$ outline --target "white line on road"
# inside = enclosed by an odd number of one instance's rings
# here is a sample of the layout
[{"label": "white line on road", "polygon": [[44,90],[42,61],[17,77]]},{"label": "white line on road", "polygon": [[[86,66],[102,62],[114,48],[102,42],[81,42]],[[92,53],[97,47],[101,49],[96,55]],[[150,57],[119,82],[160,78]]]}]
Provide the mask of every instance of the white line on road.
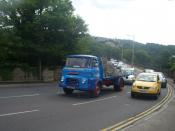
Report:
[{"label": "white line on road", "polygon": [[15,115],[22,114],[30,113],[40,111],[38,110],[33,110],[29,111],[17,112],[13,113],[1,114],[0,117],[7,116]]},{"label": "white line on road", "polygon": [[5,99],[14,98],[27,97],[37,96],[41,94],[27,94],[25,95],[13,96],[0,97],[0,99]]},{"label": "white line on road", "polygon": [[114,98],[117,96],[111,96],[113,97],[108,97],[101,99],[90,101],[79,103],[72,104],[73,106],[77,106],[80,105],[92,103],[102,101]]}]

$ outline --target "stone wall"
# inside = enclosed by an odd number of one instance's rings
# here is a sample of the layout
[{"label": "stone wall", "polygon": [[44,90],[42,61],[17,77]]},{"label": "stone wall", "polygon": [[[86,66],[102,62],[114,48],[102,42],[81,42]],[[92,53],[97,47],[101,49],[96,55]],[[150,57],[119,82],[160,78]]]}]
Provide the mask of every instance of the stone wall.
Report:
[{"label": "stone wall", "polygon": [[52,70],[50,70],[46,68],[46,69],[43,70],[42,75],[43,81],[47,82],[50,81],[54,81],[54,71]]},{"label": "stone wall", "polygon": [[[34,72],[26,72],[24,71],[20,68],[15,68],[12,72],[12,76],[11,80],[7,80],[9,81],[18,82],[22,81],[20,82],[27,81],[37,81],[39,80],[38,77],[40,75],[36,74],[32,73]],[[55,81],[59,80],[59,78],[61,73],[61,69],[62,68],[58,67],[54,70],[50,70],[47,68],[42,71],[42,80],[45,82]],[[2,77],[0,75],[0,81],[2,81]]]},{"label": "stone wall", "polygon": [[54,71],[54,80],[56,81],[60,79],[62,68],[61,67],[57,67]]},{"label": "stone wall", "polygon": [[22,69],[18,68],[15,68],[12,73],[12,80],[15,81],[24,81],[25,79],[25,73]]}]

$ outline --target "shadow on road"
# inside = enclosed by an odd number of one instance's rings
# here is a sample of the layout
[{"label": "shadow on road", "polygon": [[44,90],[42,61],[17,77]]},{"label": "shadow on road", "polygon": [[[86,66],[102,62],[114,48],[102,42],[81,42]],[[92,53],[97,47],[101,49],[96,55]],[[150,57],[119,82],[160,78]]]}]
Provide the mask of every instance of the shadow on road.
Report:
[{"label": "shadow on road", "polygon": [[[57,95],[60,97],[69,98],[73,99],[71,98],[76,99],[97,99],[95,98],[91,98],[89,95],[88,91],[75,91],[70,95],[63,94],[65,93],[63,91]],[[117,92],[112,89],[114,88],[103,88],[101,91],[101,93],[99,97],[97,98],[99,98],[102,97],[100,98],[107,97],[119,94],[121,92]]]},{"label": "shadow on road", "polygon": [[[142,95],[144,96],[139,95],[141,96],[136,96],[135,98],[131,98],[133,99],[143,101],[143,100],[146,101],[151,101],[156,100],[154,101],[158,100],[153,97],[154,96],[150,96]],[[159,98],[158,97],[158,99],[159,99]]]}]

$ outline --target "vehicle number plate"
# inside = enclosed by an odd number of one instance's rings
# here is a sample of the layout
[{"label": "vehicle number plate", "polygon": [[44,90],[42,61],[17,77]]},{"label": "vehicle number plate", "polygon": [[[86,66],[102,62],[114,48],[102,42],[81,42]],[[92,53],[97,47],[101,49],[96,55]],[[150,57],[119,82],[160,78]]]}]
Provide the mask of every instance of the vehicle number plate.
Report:
[{"label": "vehicle number plate", "polygon": [[146,91],[142,89],[143,90],[139,90],[139,92],[144,93],[146,93]]},{"label": "vehicle number plate", "polygon": [[71,89],[75,89],[75,87],[71,86],[67,86],[67,88]]}]

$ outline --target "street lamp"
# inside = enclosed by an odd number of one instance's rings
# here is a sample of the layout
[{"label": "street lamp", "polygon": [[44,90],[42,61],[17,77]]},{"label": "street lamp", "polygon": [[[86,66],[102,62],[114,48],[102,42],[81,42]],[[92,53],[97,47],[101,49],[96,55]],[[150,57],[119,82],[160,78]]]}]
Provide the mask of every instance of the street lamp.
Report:
[{"label": "street lamp", "polygon": [[122,52],[121,59],[123,62],[123,42],[122,45]]},{"label": "street lamp", "polygon": [[131,64],[133,68],[134,66],[134,54],[135,50],[134,52],[135,48],[135,43],[134,45],[135,36],[133,35],[128,35],[126,36],[132,37],[133,44],[132,45],[132,53]]},{"label": "street lamp", "polygon": [[121,45],[121,50],[122,48],[121,57],[121,61],[123,61],[123,52],[124,54],[123,49],[123,43],[121,43],[120,42],[119,38],[117,41],[118,41],[119,46],[120,48],[120,43]]}]

